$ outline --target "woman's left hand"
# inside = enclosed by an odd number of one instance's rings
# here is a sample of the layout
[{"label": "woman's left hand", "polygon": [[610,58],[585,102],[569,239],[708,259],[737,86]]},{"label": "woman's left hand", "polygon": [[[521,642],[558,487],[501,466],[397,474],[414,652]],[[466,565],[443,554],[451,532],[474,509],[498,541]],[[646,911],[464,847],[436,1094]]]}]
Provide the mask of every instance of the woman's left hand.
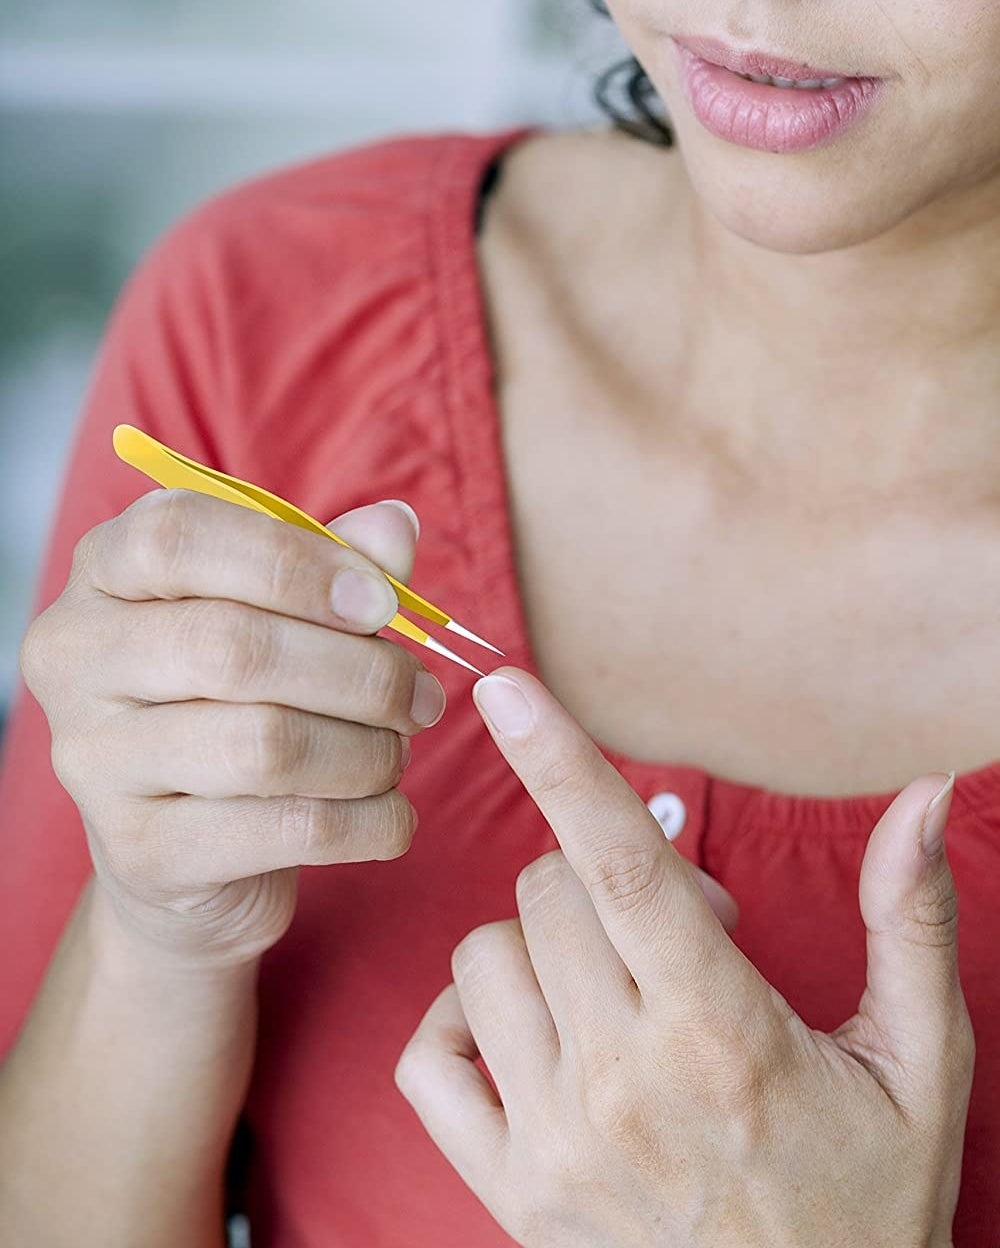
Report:
[{"label": "woman's left hand", "polygon": [[[400,1058],[395,1079],[437,1145],[506,1231],[525,1248],[922,1248],[950,1246],[975,1045],[956,966],[956,897],[941,840],[952,788],[938,775],[911,783],[889,808],[870,840],[861,875],[860,904],[868,932],[868,985],[856,1014],[832,1035],[811,1030],[733,945],[693,876],[639,797],[540,683],[510,668],[477,687],[477,700],[498,745],[546,817],[562,847],[526,867],[516,885],[520,919],[478,927],[454,950],[452,983],[435,1000]],[[481,1054],[497,1092],[474,1063]]]}]

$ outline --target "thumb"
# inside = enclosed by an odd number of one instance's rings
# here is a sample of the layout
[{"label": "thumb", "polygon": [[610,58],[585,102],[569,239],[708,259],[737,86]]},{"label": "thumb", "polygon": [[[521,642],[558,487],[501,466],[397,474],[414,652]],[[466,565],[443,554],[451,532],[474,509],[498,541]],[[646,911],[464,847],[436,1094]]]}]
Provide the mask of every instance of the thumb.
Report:
[{"label": "thumb", "polygon": [[957,950],[958,900],[943,841],[955,776],[933,773],[911,783],[897,797],[873,831],[862,866],[859,891],[861,911],[867,930],[868,984],[857,1017],[842,1031],[860,1041],[868,1059],[889,1059],[883,1074],[898,1081],[901,1069],[926,1071],[929,1064],[936,1066],[963,1037],[969,1023],[958,975]]},{"label": "thumb", "polygon": [[330,521],[325,527],[345,541],[360,554],[397,579],[407,583],[412,572],[420,526],[416,513],[406,502],[392,499],[353,509]]}]

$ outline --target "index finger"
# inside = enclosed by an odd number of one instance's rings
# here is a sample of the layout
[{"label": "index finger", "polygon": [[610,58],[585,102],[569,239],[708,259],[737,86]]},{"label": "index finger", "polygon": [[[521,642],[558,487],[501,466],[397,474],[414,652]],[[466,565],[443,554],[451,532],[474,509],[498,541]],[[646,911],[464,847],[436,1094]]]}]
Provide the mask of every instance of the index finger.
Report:
[{"label": "index finger", "polygon": [[374,633],[387,624],[398,611],[398,598],[386,577],[362,555],[320,535],[220,499],[184,489],[156,489],[140,497],[120,515],[90,531],[76,549],[73,574],[107,595],[134,601],[204,597],[229,599],[282,614],[356,633]]},{"label": "index finger", "polygon": [[474,696],[495,741],[550,825],[566,857],[591,896],[604,930],[645,997],[669,1000],[674,1008],[695,1005],[706,996],[706,976],[746,976],[747,966],[708,905],[691,869],[669,842],[644,803],[571,716],[538,681],[519,669],[507,667],[494,672],[474,685]]}]

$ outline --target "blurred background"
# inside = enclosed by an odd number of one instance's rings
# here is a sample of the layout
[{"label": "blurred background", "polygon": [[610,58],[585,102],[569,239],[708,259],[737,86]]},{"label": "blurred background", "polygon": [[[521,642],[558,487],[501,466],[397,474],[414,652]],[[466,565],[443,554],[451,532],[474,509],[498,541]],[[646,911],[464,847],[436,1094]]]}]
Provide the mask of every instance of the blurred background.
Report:
[{"label": "blurred background", "polygon": [[378,136],[434,129],[490,129],[532,120],[560,127],[591,123],[601,117],[591,96],[595,77],[624,53],[610,22],[594,14],[587,0],[213,0],[3,0],[0,4],[0,493],[0,731],[16,677],[16,659],[72,433],[97,343],[118,289],[145,249],[180,214],[225,185],[277,166]]}]

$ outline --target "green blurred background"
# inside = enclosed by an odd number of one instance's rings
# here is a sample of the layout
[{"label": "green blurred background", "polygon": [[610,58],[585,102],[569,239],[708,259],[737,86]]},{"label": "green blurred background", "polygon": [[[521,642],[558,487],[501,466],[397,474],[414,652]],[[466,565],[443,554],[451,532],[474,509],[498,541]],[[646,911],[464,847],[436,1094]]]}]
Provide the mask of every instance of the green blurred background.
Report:
[{"label": "green blurred background", "polygon": [[72,432],[102,329],[118,289],[142,253],[176,217],[214,191],[256,172],[380,135],[453,127],[477,130],[529,121],[565,126],[591,123],[599,116],[590,96],[593,78],[622,51],[610,23],[592,15],[587,0],[381,0],[23,0],[3,0],[0,4],[0,454],[0,726],[16,680],[16,660]]}]

